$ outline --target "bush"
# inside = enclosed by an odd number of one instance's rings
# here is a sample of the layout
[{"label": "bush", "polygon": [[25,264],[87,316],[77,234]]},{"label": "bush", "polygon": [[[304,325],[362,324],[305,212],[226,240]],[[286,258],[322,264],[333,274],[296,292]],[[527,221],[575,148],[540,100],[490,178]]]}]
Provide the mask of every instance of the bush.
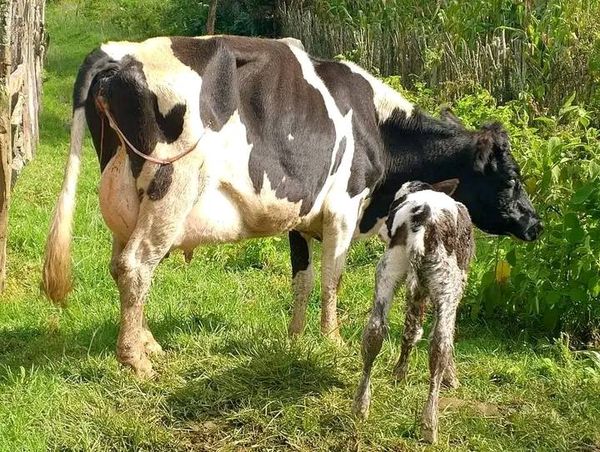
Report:
[{"label": "bush", "polygon": [[292,0],[281,6],[279,15],[283,33],[301,39],[308,50],[324,58],[342,54],[367,68],[379,70],[383,75],[400,75],[403,85],[412,89],[416,81],[424,82],[429,86],[441,90],[446,98],[457,99],[463,95],[475,93],[481,85],[502,102],[517,99],[524,92],[530,93],[541,111],[548,108],[555,115],[568,96],[575,92],[577,102],[600,106],[600,29],[597,24],[600,8],[600,0],[489,0],[471,1],[451,0],[440,2],[417,0]]}]

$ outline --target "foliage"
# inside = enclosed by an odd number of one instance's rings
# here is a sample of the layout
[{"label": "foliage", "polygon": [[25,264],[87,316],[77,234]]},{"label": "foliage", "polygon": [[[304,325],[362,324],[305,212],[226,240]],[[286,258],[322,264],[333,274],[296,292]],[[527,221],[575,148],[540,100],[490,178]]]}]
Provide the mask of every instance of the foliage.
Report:
[{"label": "foliage", "polygon": [[[511,102],[499,107],[496,101],[485,89],[475,94],[462,97],[454,105],[457,115],[471,128],[493,119],[499,120],[508,128],[514,154],[521,166],[526,187],[545,224],[545,232],[540,240],[531,244],[525,244],[509,238],[494,238],[479,234],[477,259],[472,272],[471,285],[463,312],[474,318],[501,318],[514,324],[550,334],[568,331],[584,342],[598,344],[600,340],[600,208],[600,132],[590,125],[590,113],[582,107],[573,104],[572,95],[554,116],[532,116],[525,100]],[[436,103],[431,91],[422,88],[411,98],[430,107]],[[398,89],[398,77],[386,80]]]},{"label": "foliage", "polygon": [[416,80],[442,91],[444,98],[453,99],[476,92],[479,86],[486,88],[496,98],[503,102],[516,99],[524,92],[530,93],[540,112],[549,109],[554,115],[572,92],[576,92],[576,102],[600,106],[600,29],[596,23],[600,12],[600,0],[493,0],[471,1],[451,0],[434,2],[422,0],[294,0],[283,5],[279,14],[283,33],[301,39],[310,51],[324,57],[342,54],[370,69],[376,68],[384,75],[399,75],[406,87],[413,88]]}]

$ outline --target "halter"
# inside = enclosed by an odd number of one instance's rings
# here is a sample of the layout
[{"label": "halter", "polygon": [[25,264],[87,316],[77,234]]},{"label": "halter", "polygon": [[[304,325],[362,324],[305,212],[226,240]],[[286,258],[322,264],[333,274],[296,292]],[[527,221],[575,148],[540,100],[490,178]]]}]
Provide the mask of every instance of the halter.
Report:
[{"label": "halter", "polygon": [[[188,149],[172,157],[165,159],[158,158],[145,154],[137,149],[127,138],[117,125],[116,122],[104,100],[99,94],[95,99],[96,106],[99,112],[107,117],[110,125],[117,134],[123,146],[127,145],[135,154],[150,162],[162,165],[168,165],[182,158],[194,150],[198,144],[204,133],[202,133],[194,145]],[[100,153],[102,157],[103,152],[104,130],[104,117],[102,114]]]}]

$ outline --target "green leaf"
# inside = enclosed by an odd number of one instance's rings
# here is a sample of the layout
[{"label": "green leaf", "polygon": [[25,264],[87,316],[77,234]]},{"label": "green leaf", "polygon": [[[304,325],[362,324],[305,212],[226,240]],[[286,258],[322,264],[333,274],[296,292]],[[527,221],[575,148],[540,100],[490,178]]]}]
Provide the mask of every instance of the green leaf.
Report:
[{"label": "green leaf", "polygon": [[575,204],[581,204],[587,200],[596,188],[596,184],[588,183],[579,188],[573,195],[570,201]]},{"label": "green leaf", "polygon": [[507,262],[513,267],[515,267],[517,262],[516,249],[514,248],[507,253],[506,258]]}]

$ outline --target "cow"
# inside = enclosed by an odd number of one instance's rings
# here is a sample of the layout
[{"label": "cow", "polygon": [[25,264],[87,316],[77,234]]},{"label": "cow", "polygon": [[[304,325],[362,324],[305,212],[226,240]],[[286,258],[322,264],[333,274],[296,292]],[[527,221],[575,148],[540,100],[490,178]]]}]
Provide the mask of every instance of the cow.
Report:
[{"label": "cow", "polygon": [[155,267],[172,249],[181,249],[189,256],[194,248],[204,243],[223,243],[289,232],[293,276],[294,308],[289,334],[299,334],[304,326],[306,303],[313,283],[311,241],[322,240],[322,301],[321,332],[335,341],[340,341],[336,311],[336,297],[347,251],[353,239],[373,234],[384,221],[396,191],[406,180],[419,179],[429,183],[457,177],[462,181],[454,196],[468,207],[477,227],[494,234],[511,234],[523,240],[535,240],[543,227],[522,185],[518,167],[511,154],[508,136],[499,124],[490,124],[476,131],[466,130],[449,111],[437,120],[355,64],[311,58],[296,42],[233,36],[204,37],[159,37],[140,42],[107,42],[89,54],[81,66],[74,85],[70,149],[63,183],[48,235],[43,273],[43,289],[52,300],[63,301],[71,287],[70,251],[76,186],[86,122],[100,163],[100,210],[114,238],[110,271],[119,288],[121,314],[116,357],[140,376],[152,374],[148,353],[161,351],[144,319],[143,308]]}]

